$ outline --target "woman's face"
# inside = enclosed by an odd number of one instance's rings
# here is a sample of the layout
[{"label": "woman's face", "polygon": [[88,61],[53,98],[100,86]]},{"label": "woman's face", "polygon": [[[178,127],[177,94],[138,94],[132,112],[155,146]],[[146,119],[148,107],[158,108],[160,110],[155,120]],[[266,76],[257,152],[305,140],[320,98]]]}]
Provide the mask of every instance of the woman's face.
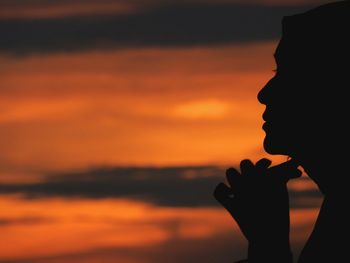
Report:
[{"label": "woman's face", "polygon": [[294,67],[293,66],[288,57],[288,53],[282,39],[276,50],[275,57],[276,64],[277,66],[275,75],[262,89],[258,95],[258,100],[263,104],[267,106],[263,115],[264,122],[263,129],[266,134],[264,142],[264,147],[267,152],[271,154],[282,154],[292,156],[296,149],[295,148],[300,140],[300,123],[302,110],[298,108],[304,103],[300,103],[301,95],[298,91],[305,83],[301,83],[300,76],[302,76],[302,72]]}]

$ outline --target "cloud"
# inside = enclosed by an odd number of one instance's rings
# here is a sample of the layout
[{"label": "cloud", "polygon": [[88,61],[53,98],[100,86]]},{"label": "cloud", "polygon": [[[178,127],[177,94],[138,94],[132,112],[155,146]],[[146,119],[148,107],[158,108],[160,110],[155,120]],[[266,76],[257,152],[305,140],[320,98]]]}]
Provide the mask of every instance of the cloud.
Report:
[{"label": "cloud", "polygon": [[297,13],[306,10],[310,6],[288,6],[229,4],[193,4],[164,5],[160,7],[148,8],[138,12],[129,14],[78,16],[35,19],[19,19],[9,18],[0,20],[0,52],[20,55],[34,53],[63,52],[69,52],[96,49],[105,49],[143,47],[153,47],[188,46],[208,45],[270,40],[279,38],[281,27],[281,18],[286,15]]},{"label": "cloud", "polygon": [[[20,193],[29,198],[50,197],[56,196],[71,197],[98,198],[125,197],[139,199],[161,205],[174,206],[200,206],[215,205],[212,195],[213,187],[218,183],[220,176],[224,174],[224,170],[214,167],[170,167],[168,168],[105,168],[88,171],[80,173],[69,173],[45,177],[41,182],[29,184],[12,184],[0,186],[0,193]],[[199,176],[201,175],[210,175],[208,176]]]},{"label": "cloud", "polygon": [[205,100],[203,101],[194,101],[185,103],[178,105],[174,108],[173,113],[175,117],[195,120],[196,119],[219,119],[226,115],[230,111],[230,106],[228,103],[218,100]]},{"label": "cloud", "polygon": [[26,216],[24,217],[16,217],[14,218],[0,217],[0,228],[1,226],[18,225],[27,225],[40,224],[53,222],[54,220],[49,218],[33,216]]},{"label": "cloud", "polygon": [[253,4],[280,5],[298,5],[305,4],[330,2],[323,0],[73,0],[75,1],[67,0],[13,0],[0,0],[0,18],[40,18],[59,17],[78,16],[98,14],[128,14],[139,11],[139,10],[153,8],[162,5],[187,4],[229,4],[240,4],[238,3]]},{"label": "cloud", "polygon": [[114,1],[108,0],[74,0],[76,1],[58,0],[54,1],[50,0],[13,0],[9,1],[0,0],[0,17],[5,18],[38,18],[61,17],[65,17],[75,15],[103,14],[120,13],[130,13],[138,7],[126,1],[122,1],[118,0]]},{"label": "cloud", "polygon": [[61,253],[57,255],[49,256],[23,258],[23,259],[0,261],[2,263],[52,263],[65,262],[69,263],[78,262],[102,262],[109,263],[120,262],[141,263],[164,262],[174,263],[177,262],[190,263],[196,261],[199,254],[203,263],[222,262],[230,262],[234,258],[239,259],[245,256],[246,245],[243,239],[235,235],[231,228],[229,231],[216,234],[210,237],[202,239],[192,239],[178,238],[174,237],[165,242],[161,243],[156,246],[141,246],[129,248],[127,247],[101,247],[73,253]]},{"label": "cloud", "polygon": [[[162,262],[173,263],[177,262],[188,263],[196,262],[199,254],[202,263],[223,262],[232,262],[245,258],[247,246],[246,241],[236,225],[228,215],[215,213],[214,220],[205,222],[208,218],[202,213],[199,217],[196,210],[188,210],[189,214],[186,218],[169,222],[153,222],[157,227],[165,230],[169,235],[166,240],[158,243],[156,245],[147,243],[130,247],[118,246],[114,244],[90,247],[83,249],[66,251],[62,251],[48,255],[26,255],[21,258],[1,261],[0,262],[13,263],[53,263],[94,262],[115,263],[113,262],[144,263]],[[294,256],[297,258],[308,236],[312,229],[317,213],[314,209],[300,211],[292,211],[292,225],[291,242]],[[179,229],[184,226],[195,228],[204,223],[208,227],[214,230],[212,234],[204,237],[191,237],[179,235]],[[140,231],[139,233],[145,236],[145,230],[139,229],[137,222],[132,222],[133,227]],[[181,211],[174,210],[174,214],[181,215]],[[147,238],[152,237],[152,233],[146,232]],[[116,234],[110,228],[108,234]],[[107,233],[102,231],[97,231],[94,227],[94,233],[98,232]],[[81,234],[85,240],[88,235]],[[67,250],[67,243],[63,242],[66,248]],[[48,248],[47,243],[43,247]],[[152,214],[153,210],[147,214]],[[192,219],[192,223],[187,222]]]},{"label": "cloud", "polygon": [[[187,207],[194,207],[217,206],[217,202],[213,198],[212,193],[215,186],[220,182],[224,180],[225,169],[219,167],[209,166],[201,167],[176,167],[156,168],[126,167],[106,168],[96,169],[78,173],[67,173],[52,175],[44,177],[42,181],[36,183],[18,184],[6,184],[0,185],[0,193],[5,194],[21,194],[27,198],[40,198],[55,197],[78,198],[90,198],[94,199],[109,198],[129,198],[148,202],[162,206]],[[316,188],[298,190],[291,188],[292,207],[317,207],[320,203],[320,196]]]}]

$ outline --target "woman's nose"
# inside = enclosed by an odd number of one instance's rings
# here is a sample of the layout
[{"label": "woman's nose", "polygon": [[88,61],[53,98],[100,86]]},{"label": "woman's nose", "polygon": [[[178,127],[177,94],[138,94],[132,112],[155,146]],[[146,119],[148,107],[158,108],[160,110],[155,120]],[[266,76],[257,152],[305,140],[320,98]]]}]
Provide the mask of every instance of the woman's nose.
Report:
[{"label": "woman's nose", "polygon": [[262,104],[265,104],[266,106],[269,96],[269,92],[271,88],[271,86],[274,80],[274,78],[273,78],[269,80],[265,85],[259,92],[257,96],[258,101]]}]

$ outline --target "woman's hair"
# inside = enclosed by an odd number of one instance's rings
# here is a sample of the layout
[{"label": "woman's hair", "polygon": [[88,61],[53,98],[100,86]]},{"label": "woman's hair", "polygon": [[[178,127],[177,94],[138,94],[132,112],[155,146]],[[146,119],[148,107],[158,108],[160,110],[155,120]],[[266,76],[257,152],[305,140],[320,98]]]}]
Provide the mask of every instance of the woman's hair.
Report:
[{"label": "woman's hair", "polygon": [[288,96],[295,115],[299,118],[301,129],[305,129],[306,137],[304,138],[319,140],[317,136],[321,137],[328,136],[336,140],[348,138],[348,106],[350,101],[347,95],[350,87],[350,1],[342,1],[321,6],[301,14],[283,17],[282,26],[282,38],[276,51],[276,55],[281,63],[278,67],[279,75],[284,79],[283,83],[287,86],[284,92],[289,92]]}]

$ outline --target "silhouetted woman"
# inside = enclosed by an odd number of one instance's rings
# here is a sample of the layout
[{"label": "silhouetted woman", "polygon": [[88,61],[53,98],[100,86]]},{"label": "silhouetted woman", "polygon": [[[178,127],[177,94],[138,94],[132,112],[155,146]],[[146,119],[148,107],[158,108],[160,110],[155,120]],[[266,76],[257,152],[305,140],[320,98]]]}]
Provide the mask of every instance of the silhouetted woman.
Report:
[{"label": "silhouetted woman", "polygon": [[275,75],[258,94],[258,100],[267,107],[263,115],[265,122],[263,128],[266,133],[264,148],[269,154],[282,154],[291,157],[290,161],[270,168],[271,162],[265,158],[254,164],[248,160],[241,161],[241,172],[231,168],[227,170],[227,180],[230,187],[220,183],[215,190],[214,196],[230,213],[236,221],[248,241],[248,262],[270,262],[289,263],[293,261],[289,240],[289,210],[288,193],[286,185],[290,178],[300,177],[301,172],[296,169],[300,164],[309,176],[318,186],[323,195],[324,199],[315,227],[298,260],[299,263],[340,262],[350,262],[349,249],[349,186],[347,182],[350,177],[349,138],[350,76],[350,1],[345,1],[321,6],[304,13],[286,17],[282,21],[282,37],[275,53],[275,58],[277,67]]}]

